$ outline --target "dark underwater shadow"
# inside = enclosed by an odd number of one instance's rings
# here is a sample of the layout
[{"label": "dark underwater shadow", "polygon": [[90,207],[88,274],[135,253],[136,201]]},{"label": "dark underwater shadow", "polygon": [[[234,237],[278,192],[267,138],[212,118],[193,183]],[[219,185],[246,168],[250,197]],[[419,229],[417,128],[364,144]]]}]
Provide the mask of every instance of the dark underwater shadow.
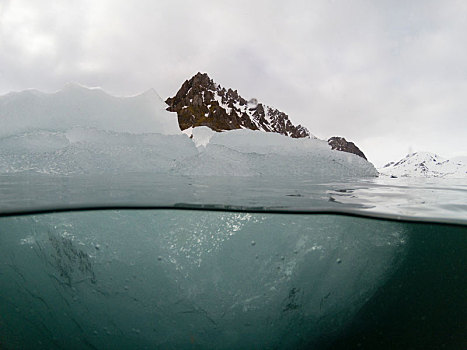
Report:
[{"label": "dark underwater shadow", "polygon": [[399,268],[365,305],[359,312],[350,326],[336,339],[324,339],[318,344],[308,344],[305,348],[346,349],[467,349],[467,274],[466,268],[467,246],[467,229],[463,227],[427,224],[408,224],[410,228],[409,247],[407,255]]}]

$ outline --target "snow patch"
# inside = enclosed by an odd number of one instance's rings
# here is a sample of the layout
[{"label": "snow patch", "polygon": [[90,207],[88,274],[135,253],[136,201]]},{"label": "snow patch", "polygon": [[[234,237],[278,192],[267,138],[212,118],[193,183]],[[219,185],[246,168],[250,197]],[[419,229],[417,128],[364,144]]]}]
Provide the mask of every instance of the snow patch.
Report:
[{"label": "snow patch", "polygon": [[192,129],[193,140],[197,148],[198,147],[206,147],[212,137],[216,132],[211,129],[208,127],[203,126],[201,127],[197,127]]}]

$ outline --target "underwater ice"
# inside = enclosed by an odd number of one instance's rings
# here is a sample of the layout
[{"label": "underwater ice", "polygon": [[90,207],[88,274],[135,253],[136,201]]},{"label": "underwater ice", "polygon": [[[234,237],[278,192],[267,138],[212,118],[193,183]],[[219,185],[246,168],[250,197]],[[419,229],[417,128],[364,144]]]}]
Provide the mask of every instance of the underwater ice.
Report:
[{"label": "underwater ice", "polygon": [[2,267],[2,317],[8,320],[10,326],[2,334],[3,344],[14,344],[15,339],[21,339],[17,345],[26,348],[149,348],[306,348],[343,330],[363,305],[396,269],[406,250],[407,228],[404,224],[333,216],[312,216],[176,211],[96,211],[91,212],[0,218],[0,260]]},{"label": "underwater ice", "polygon": [[47,94],[32,90],[4,95],[0,99],[0,173],[28,172],[60,175],[141,172],[149,172],[181,175],[220,176],[259,176],[263,175],[282,176],[298,175],[313,178],[330,178],[376,176],[377,172],[372,164],[355,155],[331,150],[325,141],[314,139],[294,139],[277,134],[248,130],[236,130],[216,134],[204,127],[192,129],[193,139],[179,131],[176,114],[165,111],[165,104],[153,90],[137,96],[124,98],[111,96],[99,89],[90,89],[75,85],[70,85],[57,93]]}]

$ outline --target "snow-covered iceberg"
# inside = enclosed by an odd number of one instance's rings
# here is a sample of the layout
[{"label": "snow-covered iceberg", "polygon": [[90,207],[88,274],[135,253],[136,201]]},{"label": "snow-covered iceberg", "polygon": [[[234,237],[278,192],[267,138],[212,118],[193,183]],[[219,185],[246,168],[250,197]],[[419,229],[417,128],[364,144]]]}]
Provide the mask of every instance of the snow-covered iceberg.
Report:
[{"label": "snow-covered iceberg", "polygon": [[30,172],[61,175],[142,172],[200,176],[303,176],[313,178],[332,178],[376,176],[377,172],[372,164],[355,155],[331,150],[327,142],[313,138],[293,139],[279,134],[248,130],[234,130],[217,134],[203,127],[192,130],[192,139],[179,130],[176,114],[165,111],[166,105],[154,90],[132,97],[114,97],[99,89],[90,89],[72,83],[59,92],[48,94],[32,90],[0,96],[0,173]]}]

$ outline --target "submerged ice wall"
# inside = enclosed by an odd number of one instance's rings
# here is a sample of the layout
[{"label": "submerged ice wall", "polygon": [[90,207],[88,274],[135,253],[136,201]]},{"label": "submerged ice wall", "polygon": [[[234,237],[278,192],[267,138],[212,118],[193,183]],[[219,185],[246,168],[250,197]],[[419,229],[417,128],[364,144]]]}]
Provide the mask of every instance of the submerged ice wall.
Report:
[{"label": "submerged ice wall", "polygon": [[0,254],[2,290],[0,301],[3,324],[0,328],[1,343],[8,348],[52,349],[57,348],[165,348],[242,349],[281,348],[308,349],[318,342],[341,334],[359,310],[397,268],[405,254],[408,230],[403,223],[372,221],[355,218],[312,215],[285,215],[175,211],[94,211],[5,218],[0,218]]}]

